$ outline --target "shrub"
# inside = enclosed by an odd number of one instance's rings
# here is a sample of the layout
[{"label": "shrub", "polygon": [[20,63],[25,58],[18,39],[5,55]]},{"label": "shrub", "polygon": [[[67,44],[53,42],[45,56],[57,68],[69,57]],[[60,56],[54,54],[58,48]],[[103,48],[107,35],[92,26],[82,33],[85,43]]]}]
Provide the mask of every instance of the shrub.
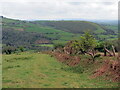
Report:
[{"label": "shrub", "polygon": [[5,46],[4,48],[3,46],[2,53],[9,54],[15,53],[15,52],[17,49],[15,47],[11,46]]},{"label": "shrub", "polygon": [[56,49],[59,48],[63,48],[64,46],[64,44],[58,43],[59,44],[54,44],[54,48]]}]

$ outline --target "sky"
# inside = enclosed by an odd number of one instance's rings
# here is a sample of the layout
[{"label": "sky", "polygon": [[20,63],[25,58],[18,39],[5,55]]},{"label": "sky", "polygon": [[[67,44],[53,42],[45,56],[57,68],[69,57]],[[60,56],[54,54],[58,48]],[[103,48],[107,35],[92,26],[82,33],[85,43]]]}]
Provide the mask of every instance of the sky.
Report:
[{"label": "sky", "polygon": [[54,20],[75,19],[80,19],[101,20],[117,20],[118,16],[118,0],[0,0],[0,16],[4,16],[8,18],[18,19],[25,20]]}]

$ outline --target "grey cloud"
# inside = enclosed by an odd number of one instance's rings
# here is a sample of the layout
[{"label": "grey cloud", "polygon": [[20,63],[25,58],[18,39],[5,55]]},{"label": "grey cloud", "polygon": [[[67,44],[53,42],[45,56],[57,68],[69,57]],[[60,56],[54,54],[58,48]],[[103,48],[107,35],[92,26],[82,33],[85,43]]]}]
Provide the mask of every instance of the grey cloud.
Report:
[{"label": "grey cloud", "polygon": [[86,2],[68,2],[68,4],[73,5],[77,5],[86,4]]},{"label": "grey cloud", "polygon": [[113,2],[102,2],[103,5],[113,5],[115,3]]},{"label": "grey cloud", "polygon": [[[113,2],[81,2],[76,2],[72,0],[73,2],[58,1],[52,2],[49,1],[45,2],[46,1],[38,2],[34,2],[34,0],[31,0],[31,2],[4,2],[0,3],[2,5],[2,9],[0,11],[2,11],[1,15],[12,18],[25,19],[58,19],[71,18],[75,18],[92,19],[116,19],[117,17],[117,8],[115,3]],[[110,14],[113,13],[114,15]]]}]

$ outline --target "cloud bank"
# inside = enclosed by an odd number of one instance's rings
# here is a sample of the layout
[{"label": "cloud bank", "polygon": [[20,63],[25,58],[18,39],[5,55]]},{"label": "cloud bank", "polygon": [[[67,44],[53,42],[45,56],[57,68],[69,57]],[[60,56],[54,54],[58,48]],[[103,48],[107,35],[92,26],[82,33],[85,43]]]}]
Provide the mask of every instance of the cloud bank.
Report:
[{"label": "cloud bank", "polygon": [[60,19],[92,19],[96,20],[97,19],[114,20],[118,18],[118,2],[115,0],[111,0],[107,1],[103,0],[93,0],[92,2],[85,0],[87,1],[79,0],[80,1],[76,0],[42,0],[37,1],[33,0],[12,0],[14,1],[7,0],[3,0],[5,1],[0,1],[0,14],[3,16],[16,19],[28,20],[37,19],[47,20]]}]

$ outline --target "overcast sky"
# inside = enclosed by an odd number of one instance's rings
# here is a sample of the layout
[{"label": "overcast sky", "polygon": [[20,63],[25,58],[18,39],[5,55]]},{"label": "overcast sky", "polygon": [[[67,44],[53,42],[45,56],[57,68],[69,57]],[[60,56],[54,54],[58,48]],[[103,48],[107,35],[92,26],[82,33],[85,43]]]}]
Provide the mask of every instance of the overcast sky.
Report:
[{"label": "overcast sky", "polygon": [[[10,0],[1,0],[0,3],[0,16],[4,16],[10,18],[26,20],[41,19],[49,19],[47,20],[54,19],[95,19],[93,20],[99,19],[112,20],[116,20],[118,17],[118,1],[116,0]],[[93,2],[90,2],[91,1]]]}]

